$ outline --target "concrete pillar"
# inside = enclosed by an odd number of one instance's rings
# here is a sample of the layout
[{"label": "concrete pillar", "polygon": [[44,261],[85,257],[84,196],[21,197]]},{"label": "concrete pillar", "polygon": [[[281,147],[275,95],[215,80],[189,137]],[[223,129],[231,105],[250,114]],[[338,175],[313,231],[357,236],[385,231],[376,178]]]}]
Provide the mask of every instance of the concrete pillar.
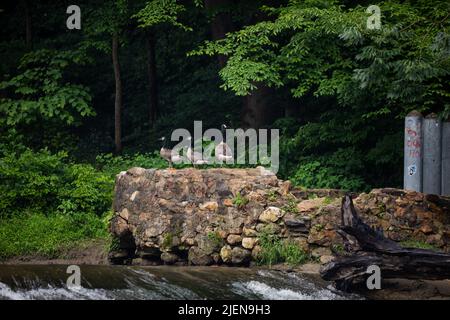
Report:
[{"label": "concrete pillar", "polygon": [[442,122],[438,118],[436,114],[432,113],[426,117],[423,122],[423,191],[424,193],[440,195],[441,191],[441,142]]},{"label": "concrete pillar", "polygon": [[417,111],[412,111],[406,116],[405,121],[404,157],[404,189],[422,192],[422,174],[423,170],[422,151],[423,140],[422,125],[423,115]]},{"label": "concrete pillar", "polygon": [[450,196],[450,122],[448,119],[445,123],[444,121],[442,127],[442,181],[441,194],[443,195]]}]

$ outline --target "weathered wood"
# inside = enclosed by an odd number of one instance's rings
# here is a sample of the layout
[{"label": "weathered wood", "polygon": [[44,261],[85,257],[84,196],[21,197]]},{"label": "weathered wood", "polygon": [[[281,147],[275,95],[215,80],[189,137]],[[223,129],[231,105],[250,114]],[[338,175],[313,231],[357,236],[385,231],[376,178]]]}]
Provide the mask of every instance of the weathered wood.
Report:
[{"label": "weathered wood", "polygon": [[340,256],[323,267],[321,271],[322,278],[329,281],[334,281],[338,289],[347,291],[354,285],[364,282],[368,275],[366,271],[369,266],[374,265],[380,266],[382,278],[425,279],[429,280],[450,279],[450,255],[430,250],[411,248],[404,248],[394,241],[385,238],[380,230],[375,230],[363,222],[358,215],[350,196],[346,195],[342,200],[341,215],[341,227],[338,233],[343,237],[345,251],[352,253],[352,255]]}]

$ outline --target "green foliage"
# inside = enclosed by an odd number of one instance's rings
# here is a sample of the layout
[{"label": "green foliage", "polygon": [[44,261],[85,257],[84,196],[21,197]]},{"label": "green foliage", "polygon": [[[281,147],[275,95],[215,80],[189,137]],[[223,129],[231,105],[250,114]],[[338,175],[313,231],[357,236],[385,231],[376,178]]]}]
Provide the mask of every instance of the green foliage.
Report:
[{"label": "green foliage", "polygon": [[159,24],[166,23],[180,28],[186,31],[192,31],[192,28],[186,26],[178,21],[178,16],[186,10],[186,8],[175,0],[153,0],[147,2],[145,7],[132,17],[137,19],[140,27],[151,27]]},{"label": "green foliage", "polygon": [[353,176],[347,171],[338,170],[340,168],[333,165],[336,163],[322,165],[319,161],[311,161],[301,165],[297,169],[294,175],[290,179],[294,185],[309,188],[337,188],[347,190],[360,190],[363,188],[364,184],[363,180],[359,177]]},{"label": "green foliage", "polygon": [[78,52],[68,51],[57,51],[42,49],[24,55],[18,68],[21,73],[0,83],[0,90],[4,90],[9,93],[11,98],[0,98],[0,125],[14,126],[39,122],[56,123],[68,125],[79,125],[82,117],[96,115],[90,105],[91,97],[87,88],[81,85],[72,84],[64,78],[64,71],[72,64],[79,64],[83,61]]},{"label": "green foliage", "polygon": [[239,191],[233,199],[233,203],[236,207],[241,208],[245,206],[249,201],[245,196],[241,195],[241,194]]},{"label": "green foliage", "polygon": [[190,55],[227,55],[228,63],[220,72],[224,88],[232,90],[236,95],[248,95],[262,83],[271,87],[285,87],[298,102],[298,122],[294,119],[281,119],[271,126],[282,129],[280,144],[281,161],[280,176],[294,180],[295,184],[310,187],[329,187],[360,190],[382,185],[401,186],[402,117],[413,109],[439,113],[444,117],[449,115],[450,32],[449,3],[441,0],[412,2],[376,1],[382,12],[382,30],[370,30],[366,28],[367,17],[366,6],[352,6],[343,1],[303,1],[291,0],[286,6],[262,8],[272,18],[268,21],[262,21],[228,34],[226,38],[216,41],[207,41]]},{"label": "green foliage", "polygon": [[273,202],[277,200],[277,192],[273,190],[271,190],[267,193],[267,197],[268,201],[269,201]]},{"label": "green foliage", "polygon": [[282,240],[276,235],[265,233],[259,235],[261,249],[262,249],[257,259],[259,264],[266,265],[271,265],[284,262],[290,265],[298,265],[304,263],[309,259],[307,253],[297,244],[289,240]]},{"label": "green foliage", "polygon": [[207,236],[210,241],[212,242],[214,246],[218,248],[222,246],[223,244],[223,240],[218,233],[219,232],[208,232]]},{"label": "green foliage", "polygon": [[298,209],[297,206],[298,202],[295,197],[289,197],[289,198],[287,202],[282,208],[284,211],[291,213],[295,213],[294,214],[298,213]]},{"label": "green foliage", "polygon": [[73,216],[61,215],[46,215],[38,213],[24,214],[10,218],[0,220],[0,259],[4,259],[16,256],[31,255],[46,256],[44,257],[54,258],[59,256],[72,247],[80,245],[84,240],[101,238],[106,239],[108,235],[107,229],[101,218],[95,215],[89,214],[84,214],[82,219]]},{"label": "green foliage", "polygon": [[19,214],[23,211],[40,212],[59,212],[63,214],[71,215],[76,213],[101,215],[110,208],[112,200],[113,179],[107,175],[95,171],[93,167],[89,165],[66,163],[67,154],[63,153],[53,154],[46,150],[35,152],[27,150],[21,154],[9,153],[0,158],[0,178],[2,182],[0,186],[0,216],[4,217]]},{"label": "green foliage", "polygon": [[169,233],[165,233],[163,237],[163,242],[162,244],[163,248],[168,249],[170,249],[173,245],[173,237],[174,237],[172,233],[168,232]]}]

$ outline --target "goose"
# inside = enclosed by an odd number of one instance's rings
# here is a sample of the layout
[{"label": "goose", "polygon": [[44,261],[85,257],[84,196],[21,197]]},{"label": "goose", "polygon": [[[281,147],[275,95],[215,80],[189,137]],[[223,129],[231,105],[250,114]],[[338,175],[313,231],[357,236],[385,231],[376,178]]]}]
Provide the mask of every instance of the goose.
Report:
[{"label": "goose", "polygon": [[173,154],[172,150],[165,147],[166,143],[166,139],[165,137],[161,137],[159,140],[163,142],[163,144],[160,150],[160,156],[164,159],[169,163],[169,168],[172,169],[173,169],[173,162],[180,162],[182,161],[182,157],[178,154]]},{"label": "goose", "polygon": [[193,138],[189,137],[187,139],[189,142],[189,147],[188,147],[186,155],[190,162],[194,165],[194,169],[196,165],[199,165],[208,164],[208,161],[204,159],[202,153],[197,152],[192,150],[191,142]]},{"label": "goose", "polygon": [[227,143],[223,141],[225,141],[225,131],[228,127],[224,124],[222,124],[221,127],[222,136],[222,140],[215,148],[215,155],[216,161],[222,165],[224,162],[227,163],[231,160],[233,160],[233,154],[231,149]]}]

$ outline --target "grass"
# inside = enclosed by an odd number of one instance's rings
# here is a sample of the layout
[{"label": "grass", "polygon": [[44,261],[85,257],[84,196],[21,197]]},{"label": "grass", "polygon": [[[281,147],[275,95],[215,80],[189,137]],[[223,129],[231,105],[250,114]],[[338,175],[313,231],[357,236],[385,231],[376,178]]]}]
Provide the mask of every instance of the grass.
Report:
[{"label": "grass", "polygon": [[249,201],[244,195],[243,197],[239,191],[233,199],[233,203],[236,207],[241,208],[245,206]]},{"label": "grass", "polygon": [[275,235],[265,234],[261,234],[259,238],[260,238],[260,245],[262,249],[257,258],[258,264],[263,265],[272,265],[278,263],[286,263],[293,266],[305,263],[309,260],[308,254],[297,244],[289,240],[284,240]]},{"label": "grass", "polygon": [[297,203],[298,205],[298,203],[296,199],[292,197],[290,197],[287,202],[282,208],[284,211],[296,214],[298,213]]},{"label": "grass", "polygon": [[35,213],[33,214],[25,214],[2,220],[0,220],[0,259],[4,260],[12,257],[29,255],[46,257],[47,258],[56,258],[61,256],[68,250],[82,244],[87,240],[98,239],[106,239],[109,237],[104,219],[100,217],[90,214],[76,215],[72,216],[62,215],[51,215],[47,216],[42,214]]},{"label": "grass", "polygon": [[425,249],[432,250],[438,250],[440,249],[428,243],[422,241],[412,240],[406,240],[399,243],[402,247],[411,248]]},{"label": "grass", "polygon": [[208,232],[207,236],[210,241],[217,247],[218,247],[222,246],[223,242],[223,240],[217,232]]}]

